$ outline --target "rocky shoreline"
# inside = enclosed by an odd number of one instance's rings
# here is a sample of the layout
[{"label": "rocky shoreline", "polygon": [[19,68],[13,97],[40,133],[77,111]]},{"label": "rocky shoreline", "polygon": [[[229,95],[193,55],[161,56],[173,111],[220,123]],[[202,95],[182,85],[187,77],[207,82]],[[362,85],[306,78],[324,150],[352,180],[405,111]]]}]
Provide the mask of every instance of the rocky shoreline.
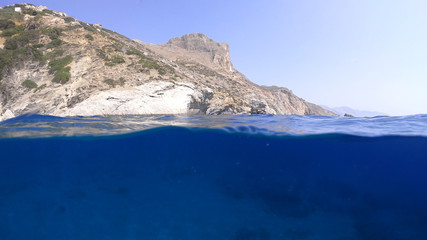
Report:
[{"label": "rocky shoreline", "polygon": [[[201,33],[194,33],[171,39],[168,43],[157,45],[144,43],[138,40],[132,40],[112,31],[102,28],[102,24],[88,24],[71,17],[64,13],[50,10],[45,7],[28,4],[20,4],[0,8],[0,121],[27,113],[59,116],[94,115],[176,114],[259,114],[336,115],[331,112],[296,96],[287,88],[259,86],[251,82],[233,67],[230,56],[228,44],[216,42]],[[22,12],[15,11],[18,6]]]}]

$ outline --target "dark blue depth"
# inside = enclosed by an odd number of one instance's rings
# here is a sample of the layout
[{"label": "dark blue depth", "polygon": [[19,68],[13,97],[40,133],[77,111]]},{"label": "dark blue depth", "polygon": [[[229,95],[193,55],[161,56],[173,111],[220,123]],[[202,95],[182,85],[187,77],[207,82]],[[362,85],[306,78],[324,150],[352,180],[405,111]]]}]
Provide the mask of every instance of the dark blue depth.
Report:
[{"label": "dark blue depth", "polygon": [[290,136],[280,137],[234,133],[217,130],[164,127],[126,135],[102,137],[82,137],[31,139],[0,139],[0,240],[103,239],[226,239],[234,240],[315,239],[349,240],[364,239],[427,239],[427,137],[360,137],[345,135]]}]

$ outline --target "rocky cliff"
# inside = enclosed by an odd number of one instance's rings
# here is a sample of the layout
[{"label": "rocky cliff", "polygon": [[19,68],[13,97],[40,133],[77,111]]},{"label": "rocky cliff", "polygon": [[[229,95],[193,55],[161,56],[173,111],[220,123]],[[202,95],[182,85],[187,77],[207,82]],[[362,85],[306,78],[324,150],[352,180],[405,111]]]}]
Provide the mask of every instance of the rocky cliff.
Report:
[{"label": "rocky cliff", "polygon": [[225,43],[217,43],[201,33],[191,34],[172,39],[165,44],[155,45],[129,39],[119,34],[103,28],[100,24],[88,24],[68,16],[64,13],[29,4],[20,4],[0,8],[0,121],[12,117],[28,113],[46,114],[59,116],[90,115],[169,114],[297,114],[332,115],[335,114],[299,98],[286,88],[259,86],[251,82],[234,68],[230,59],[229,46]]}]

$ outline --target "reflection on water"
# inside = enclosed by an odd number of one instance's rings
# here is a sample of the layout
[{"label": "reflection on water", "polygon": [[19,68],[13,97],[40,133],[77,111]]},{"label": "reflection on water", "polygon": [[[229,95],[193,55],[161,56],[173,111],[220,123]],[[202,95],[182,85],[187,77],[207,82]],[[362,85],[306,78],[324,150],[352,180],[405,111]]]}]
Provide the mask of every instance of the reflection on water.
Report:
[{"label": "reflection on water", "polygon": [[177,126],[193,128],[221,129],[232,132],[272,135],[301,135],[339,133],[363,136],[399,135],[412,136],[410,135],[427,136],[427,115],[419,115],[396,117],[352,118],[321,116],[245,115],[226,115],[216,116],[194,115],[161,115],[127,116],[105,116],[83,117],[72,117],[64,118],[51,116],[33,115],[26,115],[0,122],[0,138],[11,137],[39,137],[62,136],[103,135],[110,135],[127,133],[165,126]]}]

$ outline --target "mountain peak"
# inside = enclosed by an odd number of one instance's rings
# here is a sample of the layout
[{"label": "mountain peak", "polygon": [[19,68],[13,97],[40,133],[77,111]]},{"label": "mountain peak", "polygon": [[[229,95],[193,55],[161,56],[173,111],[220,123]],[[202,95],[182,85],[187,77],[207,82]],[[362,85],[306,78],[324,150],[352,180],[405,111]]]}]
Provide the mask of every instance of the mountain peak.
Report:
[{"label": "mountain peak", "polygon": [[228,52],[229,48],[227,43],[219,43],[209,38],[209,37],[202,33],[191,33],[182,36],[170,39],[167,44],[182,48],[188,50],[198,51],[205,52],[220,51],[224,51]]},{"label": "mountain peak", "polygon": [[191,33],[182,36],[170,39],[165,45],[171,47],[176,47],[184,49],[190,51],[199,52],[197,53],[207,54],[211,62],[224,69],[233,73],[234,69],[230,59],[229,45],[226,43],[219,43],[211,39],[203,33]]}]

